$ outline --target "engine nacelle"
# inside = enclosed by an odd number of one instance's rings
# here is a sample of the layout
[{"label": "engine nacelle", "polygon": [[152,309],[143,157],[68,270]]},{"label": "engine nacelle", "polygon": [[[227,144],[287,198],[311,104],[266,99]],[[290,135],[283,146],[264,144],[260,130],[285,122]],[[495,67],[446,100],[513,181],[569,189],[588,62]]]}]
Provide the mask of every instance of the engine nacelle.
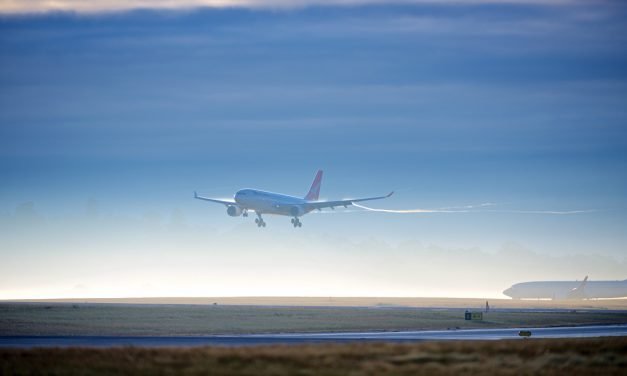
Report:
[{"label": "engine nacelle", "polygon": [[239,216],[242,214],[242,209],[238,206],[232,205],[227,207],[227,214],[230,216],[234,217]]},{"label": "engine nacelle", "polygon": [[290,215],[294,217],[298,217],[303,215],[304,213],[305,215],[303,208],[299,206],[292,206],[290,209]]}]

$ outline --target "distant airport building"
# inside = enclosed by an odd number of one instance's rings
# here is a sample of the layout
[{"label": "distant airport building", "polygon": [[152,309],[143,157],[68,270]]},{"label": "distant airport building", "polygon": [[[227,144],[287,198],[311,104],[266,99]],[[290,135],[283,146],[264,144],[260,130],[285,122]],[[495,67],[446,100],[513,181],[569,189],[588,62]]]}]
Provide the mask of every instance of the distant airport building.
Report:
[{"label": "distant airport building", "polygon": [[518,283],[503,291],[503,294],[514,299],[542,299],[565,300],[571,299],[575,300],[590,299],[627,298],[627,280],[619,281],[588,281],[588,276],[586,276],[583,281],[538,281]]}]

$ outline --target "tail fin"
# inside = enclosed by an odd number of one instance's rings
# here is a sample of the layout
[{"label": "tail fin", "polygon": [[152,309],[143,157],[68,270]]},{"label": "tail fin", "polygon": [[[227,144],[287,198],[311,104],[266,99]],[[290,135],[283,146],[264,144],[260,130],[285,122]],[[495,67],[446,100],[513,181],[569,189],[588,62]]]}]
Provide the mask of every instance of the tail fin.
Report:
[{"label": "tail fin", "polygon": [[304,199],[308,201],[315,201],[319,199],[319,195],[322,178],[323,172],[322,170],[319,170],[316,175],[314,180],[308,193],[305,197]]},{"label": "tail fin", "polygon": [[585,277],[578,286],[572,289],[569,293],[567,297],[569,299],[584,299],[586,295],[584,289],[588,280],[588,276],[586,275]]}]

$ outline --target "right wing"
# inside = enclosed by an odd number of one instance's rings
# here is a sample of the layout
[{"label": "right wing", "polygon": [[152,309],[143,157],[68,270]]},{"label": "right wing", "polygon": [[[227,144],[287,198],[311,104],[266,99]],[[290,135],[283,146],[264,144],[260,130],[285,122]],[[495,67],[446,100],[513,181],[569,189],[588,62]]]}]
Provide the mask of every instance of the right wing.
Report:
[{"label": "right wing", "polygon": [[333,201],[306,202],[305,207],[312,209],[317,209],[319,210],[323,208],[342,206],[346,207],[356,202],[360,202],[373,200],[384,199],[389,197],[395,192],[391,192],[384,196],[371,197],[365,198],[350,199]]},{"label": "right wing", "polygon": [[238,204],[234,201],[224,200],[209,198],[200,196],[199,197],[195,191],[194,193],[194,198],[197,199],[211,202],[218,203],[228,206],[236,205]]}]

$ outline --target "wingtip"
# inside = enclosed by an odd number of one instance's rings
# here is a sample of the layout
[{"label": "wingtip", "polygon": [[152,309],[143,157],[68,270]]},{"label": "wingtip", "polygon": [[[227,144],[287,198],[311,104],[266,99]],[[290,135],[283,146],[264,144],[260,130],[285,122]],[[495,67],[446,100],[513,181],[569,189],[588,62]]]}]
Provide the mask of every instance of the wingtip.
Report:
[{"label": "wingtip", "polygon": [[197,198],[198,196],[196,191],[194,191],[194,198]]},{"label": "wingtip", "polygon": [[389,197],[393,195],[394,193],[394,191],[392,191],[385,197]]}]

